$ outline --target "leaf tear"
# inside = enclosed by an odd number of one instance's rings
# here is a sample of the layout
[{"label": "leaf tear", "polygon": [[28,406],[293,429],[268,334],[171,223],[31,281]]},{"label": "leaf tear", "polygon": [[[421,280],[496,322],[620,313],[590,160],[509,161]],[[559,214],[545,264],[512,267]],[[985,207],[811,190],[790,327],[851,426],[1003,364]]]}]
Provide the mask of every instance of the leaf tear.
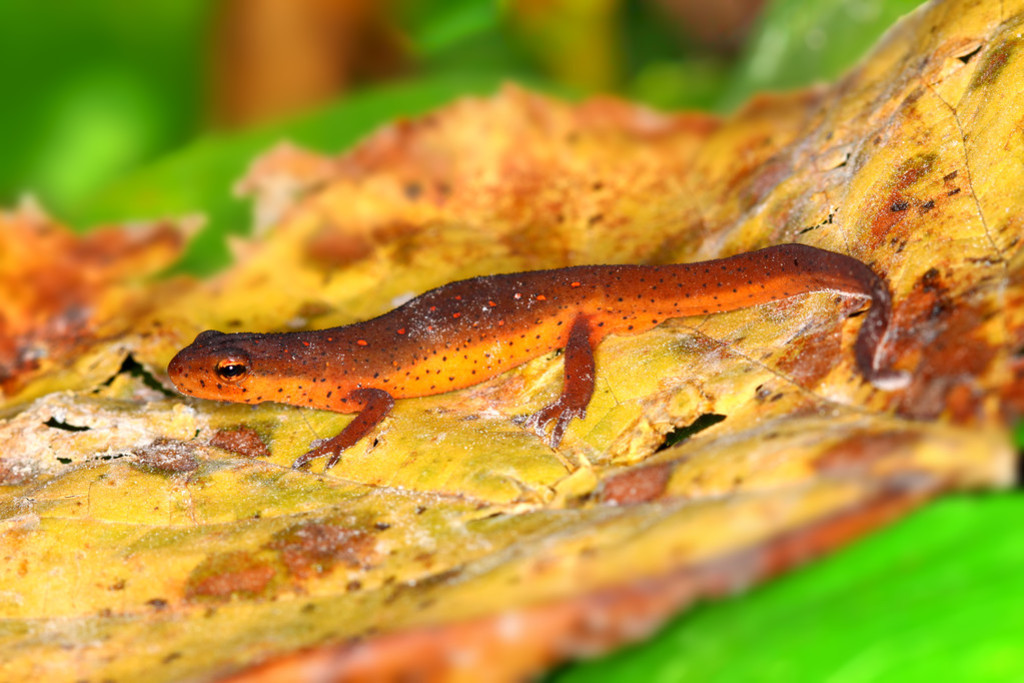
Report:
[{"label": "leaf tear", "polygon": [[71,432],[80,432],[89,431],[92,427],[86,426],[69,424],[54,417],[49,417],[43,424],[49,427]]},{"label": "leaf tear", "polygon": [[964,54],[956,56],[959,61],[966,65],[968,63],[982,50],[982,45],[979,45],[970,51]]},{"label": "leaf tear", "polygon": [[160,382],[156,378],[148,369],[136,360],[132,353],[128,353],[124,359],[116,372],[101,383],[100,387],[108,387],[112,385],[118,376],[125,375],[141,381],[146,387],[169,397],[177,396],[176,392],[169,390]]},{"label": "leaf tear", "polygon": [[727,416],[714,413],[707,413],[699,416],[690,424],[686,426],[677,428],[667,434],[662,444],[657,450],[661,451],[691,438],[697,434],[725,420]]}]

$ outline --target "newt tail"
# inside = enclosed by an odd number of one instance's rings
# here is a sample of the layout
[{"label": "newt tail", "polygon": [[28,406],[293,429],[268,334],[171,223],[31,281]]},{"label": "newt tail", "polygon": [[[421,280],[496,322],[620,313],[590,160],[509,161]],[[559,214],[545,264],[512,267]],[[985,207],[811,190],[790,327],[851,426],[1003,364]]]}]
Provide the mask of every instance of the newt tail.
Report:
[{"label": "newt tail", "polygon": [[389,412],[395,400],[439,394],[474,385],[556,349],[565,348],[564,384],[560,397],[525,422],[557,448],[571,419],[584,417],[595,385],[594,347],[608,334],[640,334],[671,318],[730,311],[820,290],[863,297],[871,303],[853,348],[856,365],[863,377],[880,389],[891,390],[907,385],[908,375],[888,369],[884,363],[885,344],[893,318],[890,288],[869,267],[852,257],[800,244],[785,244],[717,260],[664,266],[592,265],[471,278],[438,287],[377,318],[337,328],[289,333],[238,333],[204,332],[173,358],[167,371],[179,391],[197,397],[254,404],[267,401],[359,414],[341,433],[295,460],[298,468],[319,457],[328,457],[327,469],[337,463],[343,451],[371,432]]}]

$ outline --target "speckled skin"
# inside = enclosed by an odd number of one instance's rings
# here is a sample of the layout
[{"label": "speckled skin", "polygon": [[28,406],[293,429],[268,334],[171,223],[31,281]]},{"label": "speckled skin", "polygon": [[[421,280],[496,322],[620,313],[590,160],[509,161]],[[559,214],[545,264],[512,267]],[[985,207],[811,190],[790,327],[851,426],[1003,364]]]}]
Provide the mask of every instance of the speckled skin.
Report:
[{"label": "speckled skin", "polygon": [[[347,326],[315,331],[272,334],[203,332],[173,359],[167,371],[180,391],[197,397],[247,403],[271,401],[343,412],[367,410],[367,396],[396,399],[434,395],[476,384],[570,343],[570,329],[577,328],[576,354],[584,366],[591,349],[609,334],[639,334],[670,318],[729,311],[819,290],[868,297],[872,305],[861,326],[855,349],[857,366],[867,379],[881,386],[901,384],[902,376],[881,369],[880,352],[892,317],[888,286],[859,260],[805,245],[785,244],[714,261],[664,266],[596,265],[480,277],[451,283],[430,291],[377,318]],[[230,378],[218,377],[218,365],[245,366],[244,375]],[[593,387],[579,381],[584,410]],[[562,406],[535,426],[542,428],[567,407]],[[566,389],[572,380],[567,362]]]}]

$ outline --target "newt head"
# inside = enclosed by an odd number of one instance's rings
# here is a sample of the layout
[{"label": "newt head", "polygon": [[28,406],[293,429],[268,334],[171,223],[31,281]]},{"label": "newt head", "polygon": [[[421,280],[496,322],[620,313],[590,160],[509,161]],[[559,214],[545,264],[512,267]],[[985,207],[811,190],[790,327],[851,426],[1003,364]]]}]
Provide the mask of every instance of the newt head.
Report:
[{"label": "newt head", "polygon": [[214,330],[208,330],[199,334],[191,344],[177,353],[168,366],[168,373],[176,388],[182,393],[200,398],[250,403],[256,403],[255,397],[249,397],[249,384],[253,374],[253,362],[244,344],[239,342],[238,335],[222,333]]}]

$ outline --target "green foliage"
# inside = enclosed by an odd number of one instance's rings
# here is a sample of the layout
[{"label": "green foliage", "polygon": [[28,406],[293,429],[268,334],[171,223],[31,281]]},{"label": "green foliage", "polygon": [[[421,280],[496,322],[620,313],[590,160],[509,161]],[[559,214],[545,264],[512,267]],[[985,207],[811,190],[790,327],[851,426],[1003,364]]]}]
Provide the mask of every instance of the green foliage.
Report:
[{"label": "green foliage", "polygon": [[768,4],[757,29],[747,44],[745,51],[729,78],[717,108],[721,110],[730,110],[743,103],[753,94],[760,91],[799,88],[816,82],[835,80],[873,45],[885,31],[902,16],[912,11],[921,4],[920,0],[821,0],[817,2],[802,0],[777,0]]},{"label": "green foliage", "polygon": [[213,4],[200,0],[150,0],[144,4],[120,0],[98,0],[51,3],[28,0],[6,0],[0,4],[0,82],[6,90],[0,110],[0,137],[3,153],[0,157],[0,203],[10,206],[23,191],[39,195],[46,206],[60,214],[83,202],[101,185],[189,142],[196,132],[202,117],[203,66],[205,33]]}]

